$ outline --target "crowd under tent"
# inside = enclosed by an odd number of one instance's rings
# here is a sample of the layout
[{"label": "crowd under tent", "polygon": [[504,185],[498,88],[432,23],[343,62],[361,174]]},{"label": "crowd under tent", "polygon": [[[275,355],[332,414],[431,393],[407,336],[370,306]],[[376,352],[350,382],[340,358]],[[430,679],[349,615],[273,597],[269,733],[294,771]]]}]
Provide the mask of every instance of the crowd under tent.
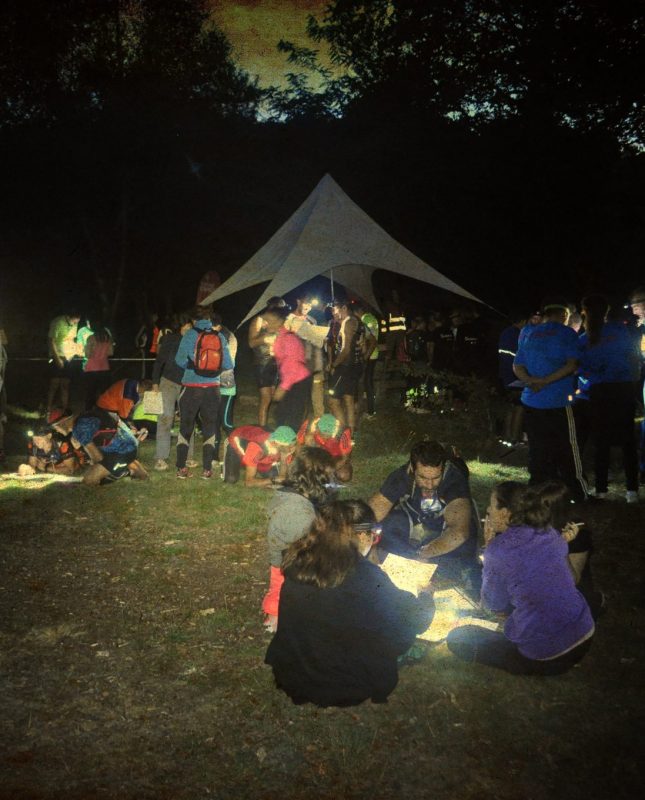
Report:
[{"label": "crowd under tent", "polygon": [[303,203],[266,243],[235,273],[202,301],[206,305],[255,285],[269,283],[240,325],[261,311],[271,296],[282,296],[315,277],[323,276],[344,287],[348,293],[358,297],[378,311],[379,305],[373,293],[372,276],[375,270],[382,269],[427,283],[479,303],[483,302],[423,261],[394,239],[354,202],[327,173]]}]

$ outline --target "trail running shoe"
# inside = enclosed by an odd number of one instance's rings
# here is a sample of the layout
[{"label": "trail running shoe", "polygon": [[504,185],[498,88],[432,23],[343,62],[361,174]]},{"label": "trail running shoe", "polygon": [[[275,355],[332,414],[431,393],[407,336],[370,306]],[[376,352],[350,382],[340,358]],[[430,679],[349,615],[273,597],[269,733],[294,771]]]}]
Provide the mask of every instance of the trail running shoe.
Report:
[{"label": "trail running shoe", "polygon": [[164,471],[168,470],[169,467],[167,462],[166,461],[162,459],[158,459],[155,464],[154,469],[157,471]]},{"label": "trail running shoe", "polygon": [[212,470],[204,470],[201,477],[206,480],[211,479],[213,474]]},{"label": "trail running shoe", "polygon": [[177,471],[177,478],[180,479],[185,479],[193,477],[191,471],[190,473],[187,467],[182,467],[184,468],[178,468]]}]

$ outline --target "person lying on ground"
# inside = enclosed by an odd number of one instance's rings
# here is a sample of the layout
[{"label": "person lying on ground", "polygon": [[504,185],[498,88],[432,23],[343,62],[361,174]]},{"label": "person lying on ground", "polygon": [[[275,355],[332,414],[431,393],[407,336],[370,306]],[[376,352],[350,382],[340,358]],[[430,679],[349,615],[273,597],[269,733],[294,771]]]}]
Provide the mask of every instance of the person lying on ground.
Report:
[{"label": "person lying on ground", "polygon": [[283,691],[297,704],[310,702],[322,707],[355,705],[369,699],[377,703],[385,702],[398,683],[397,658],[408,650],[428,624],[422,604],[410,593],[399,590],[376,564],[366,558],[375,540],[375,518],[370,508],[361,499],[331,502],[320,510],[306,535],[291,545],[285,555],[282,566],[285,578],[280,597],[278,629],[268,648],[265,660],[272,668],[277,688]]},{"label": "person lying on ground", "polygon": [[226,441],[222,478],[227,483],[238,483],[242,466],[245,470],[245,486],[265,488],[281,482],[286,477],[288,465],[296,448],[296,432],[288,426],[279,426],[273,433],[259,426],[247,425],[234,429],[229,435]]},{"label": "person lying on ground", "polygon": [[18,468],[18,474],[22,476],[31,475],[41,472],[63,475],[72,475],[80,469],[80,462],[76,450],[72,444],[70,435],[62,435],[50,425],[48,425],[37,430],[31,435],[27,445],[27,462],[22,464]]},{"label": "person lying on ground", "polygon": [[351,481],[353,474],[353,467],[351,461],[351,456],[353,445],[351,429],[342,425],[341,421],[332,414],[326,413],[310,421],[305,420],[299,430],[297,436],[298,444],[320,447],[327,451],[336,461],[336,475],[339,481],[343,483]]},{"label": "person lying on ground", "polygon": [[497,485],[492,493],[484,528],[485,545],[481,603],[489,611],[508,614],[503,633],[466,625],[449,633],[448,648],[461,659],[485,664],[516,674],[554,675],[565,672],[578,662],[588,650],[595,630],[593,617],[585,598],[576,587],[569,561],[567,543],[559,531],[554,529],[551,507],[553,484],[542,487],[527,487],[517,482],[507,481]]},{"label": "person lying on ground", "polygon": [[281,568],[283,553],[292,543],[305,535],[313,521],[317,510],[331,499],[333,491],[330,487],[334,480],[335,459],[325,450],[320,447],[302,446],[297,452],[290,464],[283,485],[275,493],[268,505],[268,537],[270,565],[270,585],[262,604],[262,609],[266,615],[265,626],[269,631],[276,631],[280,590],[283,580]]},{"label": "person lying on ground", "polygon": [[115,412],[107,412],[97,407],[79,416],[72,431],[71,441],[75,448],[83,448],[92,463],[82,479],[86,485],[105,485],[127,476],[144,480],[148,478],[148,474],[137,458],[138,445],[148,432],[144,429],[140,432],[133,431]]},{"label": "person lying on ground", "polygon": [[478,590],[479,568],[476,556],[479,520],[470,492],[468,467],[454,450],[434,441],[420,441],[412,447],[409,461],[391,473],[378,491],[368,501],[382,527],[382,536],[379,551],[439,564],[436,578],[463,581],[468,591]]}]

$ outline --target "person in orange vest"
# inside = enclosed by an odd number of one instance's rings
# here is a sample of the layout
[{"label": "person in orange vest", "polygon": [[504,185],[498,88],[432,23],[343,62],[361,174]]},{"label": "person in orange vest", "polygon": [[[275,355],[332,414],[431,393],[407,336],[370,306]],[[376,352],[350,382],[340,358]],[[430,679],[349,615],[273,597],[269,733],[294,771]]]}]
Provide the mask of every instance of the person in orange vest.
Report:
[{"label": "person in orange vest", "polygon": [[351,429],[344,425],[332,414],[326,413],[312,420],[305,420],[298,432],[297,439],[299,447],[303,445],[321,447],[335,459],[335,471],[337,479],[343,483],[351,481],[353,474],[353,467],[351,461],[351,455],[353,448]]},{"label": "person in orange vest", "polygon": [[100,395],[96,402],[97,407],[104,410],[116,413],[120,418],[125,420],[130,417],[134,408],[140,401],[143,397],[144,392],[152,390],[152,381],[149,380],[123,379],[111,385],[104,393]]}]

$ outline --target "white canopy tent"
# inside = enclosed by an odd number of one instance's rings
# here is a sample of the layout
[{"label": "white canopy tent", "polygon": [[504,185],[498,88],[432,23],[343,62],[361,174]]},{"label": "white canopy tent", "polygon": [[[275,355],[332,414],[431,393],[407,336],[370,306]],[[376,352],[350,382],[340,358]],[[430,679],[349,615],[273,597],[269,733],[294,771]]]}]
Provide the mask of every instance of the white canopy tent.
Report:
[{"label": "white canopy tent", "polygon": [[233,275],[203,300],[203,304],[209,304],[229,295],[258,284],[270,282],[241,324],[262,310],[270,297],[283,295],[316,276],[325,276],[338,283],[376,309],[378,305],[373,293],[372,274],[376,269],[388,270],[436,286],[477,302],[481,301],[417,257],[389,235],[358,206],[347,195],[330,175],[326,174],[305,201],[265,244]]}]

